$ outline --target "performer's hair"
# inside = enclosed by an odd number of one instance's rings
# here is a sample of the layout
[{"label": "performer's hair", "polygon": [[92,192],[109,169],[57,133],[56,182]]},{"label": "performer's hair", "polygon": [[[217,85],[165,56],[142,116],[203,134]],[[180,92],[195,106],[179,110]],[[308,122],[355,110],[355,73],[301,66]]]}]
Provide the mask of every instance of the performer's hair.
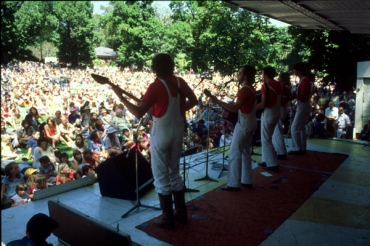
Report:
[{"label": "performer's hair", "polygon": [[174,61],[170,55],[165,53],[158,53],[160,54],[156,54],[152,60],[152,64],[151,69],[152,67],[153,72],[155,72],[158,77],[166,76],[170,76],[174,74],[174,69],[175,65]]},{"label": "performer's hair", "polygon": [[263,69],[263,73],[268,77],[272,79],[276,76],[276,71],[273,67],[269,66],[268,66],[264,68]]},{"label": "performer's hair", "polygon": [[293,67],[293,69],[297,71],[303,76],[307,76],[309,73],[309,68],[308,64],[307,64],[303,62],[300,62],[296,63]]},{"label": "performer's hair", "polygon": [[244,74],[247,78],[248,85],[249,84],[254,84],[255,82],[255,78],[256,70],[254,66],[248,65],[244,65],[239,68],[244,68],[243,71],[243,76]]},{"label": "performer's hair", "polygon": [[285,72],[281,72],[279,76],[282,81],[283,81],[283,85],[285,86],[286,85],[291,86],[290,78],[290,74]]}]

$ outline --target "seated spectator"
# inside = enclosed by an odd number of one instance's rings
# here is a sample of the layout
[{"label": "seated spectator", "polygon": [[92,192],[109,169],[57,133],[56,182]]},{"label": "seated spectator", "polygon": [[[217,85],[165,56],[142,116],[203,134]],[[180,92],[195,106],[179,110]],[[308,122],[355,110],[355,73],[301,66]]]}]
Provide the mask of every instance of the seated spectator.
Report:
[{"label": "seated spectator", "polygon": [[138,141],[137,148],[138,152],[140,152],[145,159],[149,162],[150,162],[150,149],[145,143],[145,142],[144,138],[140,136],[140,137],[137,138],[137,143]]},{"label": "seated spectator", "polygon": [[61,119],[61,124],[59,125],[60,135],[60,140],[66,144],[67,146],[71,148],[73,144],[73,140],[72,140],[74,136],[75,128],[72,124],[68,122],[66,117],[62,116]]},{"label": "seated spectator", "polygon": [[118,130],[116,131],[120,133],[124,130],[122,129],[129,129],[129,124],[126,118],[124,117],[123,112],[120,108],[116,109],[116,113],[111,122],[111,126],[112,126]]},{"label": "seated spectator", "polygon": [[22,127],[17,130],[17,136],[19,144],[19,147],[26,147],[27,145],[27,141],[32,137],[33,133],[36,129],[32,126],[31,125],[27,120],[23,120],[21,126]]},{"label": "seated spectator", "polygon": [[108,158],[108,153],[107,153],[103,143],[103,141],[100,137],[100,132],[98,131],[93,131],[90,136],[90,140],[88,142],[88,149],[90,149],[91,150],[94,157],[103,158]]},{"label": "seated spectator", "polygon": [[96,122],[95,126],[95,130],[93,131],[98,131],[99,133],[99,137],[104,141],[107,136],[108,132],[108,129],[109,125],[107,125],[106,128],[104,122],[100,119],[99,118]]},{"label": "seated spectator", "polygon": [[31,202],[31,200],[27,192],[27,185],[23,183],[18,183],[16,187],[16,194],[10,199],[13,199],[16,205],[16,206],[21,205],[26,203]]},{"label": "seated spectator", "polygon": [[69,161],[69,156],[66,152],[62,152],[60,156],[60,163],[62,163],[69,164],[67,165],[71,168],[72,167],[73,169],[72,161]]},{"label": "seated spectator", "polygon": [[82,154],[83,150],[83,149],[87,148],[87,147],[84,140],[83,136],[81,134],[77,134],[79,135],[76,135],[76,138],[72,145],[72,150],[79,150]]},{"label": "seated spectator", "polygon": [[97,177],[97,176],[91,165],[84,165],[82,169],[83,174],[82,178],[84,178],[90,175],[95,175],[96,179]]},{"label": "seated spectator", "polygon": [[80,119],[76,119],[75,123],[73,125],[74,129],[74,133],[78,135],[82,135],[84,139],[89,137],[90,133],[90,130],[88,126],[87,127],[83,127],[81,124],[81,120]]},{"label": "seated spectator", "polygon": [[[60,125],[61,124],[61,120],[62,114],[60,110],[58,110],[55,112],[55,116],[54,119],[57,125]],[[68,116],[69,115],[65,116],[68,117]]]},{"label": "seated spectator", "polygon": [[327,136],[325,128],[325,124],[322,122],[325,122],[325,118],[324,114],[320,113],[317,113],[314,120],[314,135],[318,135],[319,138],[326,138]]},{"label": "seated spectator", "polygon": [[211,138],[207,138],[209,137],[207,135],[203,135],[201,139],[200,144],[198,147],[197,152],[203,152],[201,151],[206,150],[213,149],[214,147],[213,143]]},{"label": "seated spectator", "polygon": [[41,115],[40,115],[38,111],[35,107],[31,107],[29,111],[29,115],[31,116],[31,124],[33,127],[37,127],[40,123],[45,122],[46,122],[46,118],[45,118]]},{"label": "seated spectator", "polygon": [[196,133],[194,133],[191,138],[189,145],[190,145],[190,148],[197,147],[200,145],[200,139],[198,134]]},{"label": "seated spectator", "polygon": [[[9,198],[6,198],[2,200],[1,203],[1,210],[7,209],[12,207],[16,206],[15,201],[13,199]],[[8,243],[7,245],[9,245]]]},{"label": "seated spectator", "polygon": [[368,141],[370,141],[370,118],[368,118],[368,122],[364,127],[361,133],[361,140]]},{"label": "seated spectator", "polygon": [[9,198],[13,197],[16,193],[16,185],[24,182],[23,178],[23,174],[20,173],[18,165],[14,162],[11,162],[5,166],[5,176],[2,180],[1,193],[1,201],[5,198]]},{"label": "seated spectator", "polygon": [[87,164],[91,165],[94,170],[95,170],[96,167],[101,163],[100,158],[98,155],[94,154],[93,153],[90,149],[85,149],[83,152],[83,158],[86,164]]},{"label": "seated spectator", "polygon": [[89,126],[91,115],[90,107],[88,106],[83,106],[85,107],[81,107],[81,124],[84,128],[85,127]]},{"label": "seated spectator", "polygon": [[112,120],[112,116],[109,114],[108,113],[106,108],[102,108],[101,111],[100,116],[98,118],[102,120],[105,126],[106,125],[110,125]]},{"label": "seated spectator", "polygon": [[31,155],[34,156],[34,151],[37,146],[37,142],[40,137],[40,132],[38,131],[34,131],[32,134],[31,138],[27,141],[26,147],[28,148],[28,152],[27,153],[26,158],[29,159]]},{"label": "seated spectator", "polygon": [[[76,171],[72,171],[66,163],[61,163],[59,166],[58,174],[56,177],[56,185],[58,185],[73,181],[74,180],[81,177],[79,175]],[[75,177],[76,174],[76,178]]]},{"label": "seated spectator", "polygon": [[339,109],[339,116],[335,123],[336,135],[337,138],[342,138],[345,134],[346,136],[347,131],[349,131],[350,126],[351,128],[349,117],[344,113],[344,109],[345,108],[341,107]]},{"label": "seated spectator", "polygon": [[57,126],[55,120],[51,117],[50,116],[47,120],[47,124],[44,127],[44,137],[48,139],[49,143],[51,143],[51,144],[54,149],[56,148],[56,144],[60,139],[61,134],[58,124]]},{"label": "seated spectator", "polygon": [[51,245],[45,241],[51,234],[53,230],[59,227],[59,223],[44,214],[38,213],[32,217],[27,223],[26,232],[26,236],[19,240],[15,240],[8,243],[7,245],[12,246],[21,246],[19,245],[29,246],[33,245],[37,246],[42,245],[44,246]]},{"label": "seated spectator", "polygon": [[207,134],[207,129],[204,124],[204,120],[200,120],[196,123],[198,124],[193,124],[192,129],[193,127],[193,133],[197,133],[200,139],[201,137],[202,139],[203,134]]},{"label": "seated spectator", "polygon": [[144,126],[140,126],[137,133],[137,138],[142,137],[144,140],[146,148],[148,148],[150,144],[150,141],[149,136],[146,132],[146,130]]},{"label": "seated spectator", "polygon": [[14,112],[13,114],[10,118],[10,123],[12,127],[14,130],[18,130],[22,125],[22,120],[25,118],[21,116],[19,109],[14,109],[13,112]]},{"label": "seated spectator", "polygon": [[73,154],[72,165],[73,169],[77,171],[80,175],[84,174],[82,172],[82,168],[86,163],[84,159],[81,151],[79,150],[74,150],[72,156]]},{"label": "seated spectator", "polygon": [[215,148],[219,147],[220,143],[220,138],[222,134],[220,129],[219,126],[215,125],[210,125],[210,137],[213,141],[214,145]]},{"label": "seated spectator", "polygon": [[16,132],[6,128],[6,125],[4,121],[1,121],[1,137],[6,136],[4,135],[8,135],[10,137],[13,147],[18,147],[19,144],[18,141]]},{"label": "seated spectator", "polygon": [[47,180],[45,176],[41,174],[37,174],[34,180],[35,185],[30,187],[29,191],[29,195],[33,197],[34,192],[48,188],[48,185]]},{"label": "seated spectator", "polygon": [[329,136],[333,136],[337,135],[335,133],[334,124],[338,117],[338,108],[336,107],[334,107],[334,102],[330,101],[332,102],[329,102],[329,107],[325,109],[326,125],[326,130],[328,131],[329,135]]},{"label": "seated spectator", "polygon": [[38,104],[37,103],[37,107],[39,111],[40,116],[43,118],[47,118],[53,114],[50,112],[51,108],[51,106],[47,100],[46,97],[42,97]]},{"label": "seated spectator", "polygon": [[225,132],[222,136],[221,135],[220,142],[219,146],[222,147],[222,146],[231,144],[232,138],[233,137],[230,133],[230,129],[225,129],[224,133]]},{"label": "seated spectator", "polygon": [[40,166],[40,164],[39,159],[43,156],[47,156],[49,157],[51,162],[55,165],[56,163],[56,159],[54,151],[52,147],[48,144],[48,140],[46,138],[42,137],[40,137],[37,141],[38,148],[37,146],[34,150],[34,158],[33,167],[38,169]]},{"label": "seated spectator", "polygon": [[25,174],[26,171],[31,168],[31,166],[28,162],[28,159],[26,158],[22,158],[19,164],[18,165],[21,175],[22,173],[25,177],[24,176],[25,180],[27,178]]},{"label": "seated spectator", "polygon": [[15,152],[15,150],[11,142],[11,139],[9,135],[4,135],[2,136],[1,137],[1,159],[4,160],[17,160],[21,157]]},{"label": "seated spectator", "polygon": [[133,136],[132,131],[131,131],[128,129],[123,129],[122,140],[122,150],[128,149],[132,148],[135,144],[133,141]]},{"label": "seated spectator", "polygon": [[95,125],[98,118],[98,117],[96,113],[91,113],[89,125],[89,128],[90,132],[94,131],[95,129]]},{"label": "seated spectator", "polygon": [[68,119],[69,123],[74,124],[78,118],[79,119],[80,119],[80,115],[76,113],[78,112],[76,111],[75,107],[71,107],[70,109],[70,113],[68,117]]},{"label": "seated spectator", "polygon": [[45,176],[47,183],[55,183],[55,169],[54,165],[50,162],[50,158],[47,156],[42,156],[39,160],[40,162],[39,173]]},{"label": "seated spectator", "polygon": [[116,134],[116,128],[112,127],[109,127],[108,130],[108,134],[104,141],[103,140],[104,147],[107,152],[108,155],[110,156],[114,156],[118,154],[122,153],[121,146],[117,135]]}]

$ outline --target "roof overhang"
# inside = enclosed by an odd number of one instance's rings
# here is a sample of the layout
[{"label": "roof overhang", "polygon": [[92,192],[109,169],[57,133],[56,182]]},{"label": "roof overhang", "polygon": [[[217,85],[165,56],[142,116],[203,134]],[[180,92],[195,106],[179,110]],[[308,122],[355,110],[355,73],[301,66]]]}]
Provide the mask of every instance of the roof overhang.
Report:
[{"label": "roof overhang", "polygon": [[234,1],[224,0],[223,1],[263,16],[278,20],[299,28],[306,29],[332,30],[341,31],[347,30],[352,33],[363,34],[370,34],[370,0],[297,0],[293,1],[289,0],[238,0]]}]

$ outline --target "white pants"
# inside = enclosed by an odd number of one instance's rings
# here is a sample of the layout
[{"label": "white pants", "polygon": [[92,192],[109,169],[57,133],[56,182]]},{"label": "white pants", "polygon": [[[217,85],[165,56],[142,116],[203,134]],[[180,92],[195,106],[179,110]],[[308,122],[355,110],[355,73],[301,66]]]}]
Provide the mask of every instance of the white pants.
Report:
[{"label": "white pants", "polygon": [[262,154],[262,162],[266,162],[266,165],[269,167],[278,165],[277,154],[272,143],[272,136],[275,128],[279,120],[280,112],[280,105],[279,107],[269,108],[265,108],[264,112],[262,113],[261,122],[261,132]]},{"label": "white pants", "polygon": [[311,105],[309,101],[307,102],[298,102],[297,109],[293,122],[291,126],[292,146],[292,150],[295,151],[301,151],[306,150],[306,130],[305,125],[311,111]]},{"label": "white pants", "polygon": [[276,152],[277,152],[278,155],[285,155],[288,153],[287,152],[283,135],[283,129],[282,125],[283,121],[286,117],[287,113],[287,111],[286,107],[281,107],[280,112],[280,118],[276,126],[275,127],[272,137],[272,142]]},{"label": "white pants", "polygon": [[232,187],[241,187],[241,182],[245,184],[252,184],[252,162],[250,152],[250,147],[252,139],[253,134],[257,127],[257,122],[255,117],[255,113],[249,114],[245,114],[239,113],[238,122],[235,127],[233,137],[230,148],[228,166],[228,175],[227,186]]}]

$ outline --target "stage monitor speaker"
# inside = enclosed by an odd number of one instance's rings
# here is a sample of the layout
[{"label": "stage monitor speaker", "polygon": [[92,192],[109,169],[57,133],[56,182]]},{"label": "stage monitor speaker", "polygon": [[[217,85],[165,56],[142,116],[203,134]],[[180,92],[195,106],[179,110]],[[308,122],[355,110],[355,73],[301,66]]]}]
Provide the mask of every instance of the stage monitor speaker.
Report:
[{"label": "stage monitor speaker", "polygon": [[[129,153],[125,152],[109,159],[99,165],[96,169],[100,190],[102,196],[131,200],[136,200],[136,180],[135,157],[135,151],[133,148]],[[153,176],[150,163],[138,152],[137,156],[138,158],[138,174],[139,192],[153,182]]]}]

